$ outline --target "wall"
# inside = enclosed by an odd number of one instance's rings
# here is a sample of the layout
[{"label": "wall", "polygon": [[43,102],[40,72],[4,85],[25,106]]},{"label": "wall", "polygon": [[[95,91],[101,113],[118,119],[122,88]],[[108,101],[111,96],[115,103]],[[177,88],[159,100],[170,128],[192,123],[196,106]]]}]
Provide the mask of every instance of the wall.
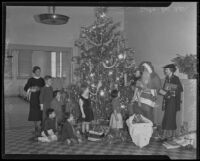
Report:
[{"label": "wall", "polygon": [[[39,14],[44,13],[48,13],[48,8],[39,6],[7,6],[6,25],[6,41],[15,44],[21,44],[47,46],[70,47],[74,48],[74,55],[78,55],[78,50],[74,45],[74,41],[79,38],[80,27],[92,25],[95,19],[94,12],[94,7],[56,7],[56,13],[61,14],[68,15],[70,18],[67,24],[63,25],[47,25],[35,22],[33,16]],[[124,26],[124,17],[123,9],[119,7],[111,7],[107,15],[113,17],[114,22],[119,21],[122,23],[122,30]]]},{"label": "wall", "polygon": [[[67,24],[63,25],[46,25],[35,22],[33,16],[37,14],[48,13],[48,8],[40,6],[8,6],[6,12],[6,42],[9,44],[35,45],[43,46],[62,47],[73,47],[73,56],[78,55],[78,49],[74,45],[74,41],[79,38],[80,27],[84,26],[88,26],[92,24],[95,20],[94,11],[94,7],[56,7],[56,13],[61,14],[68,15],[70,18]],[[4,81],[5,95],[18,95],[20,86],[24,85],[26,80],[21,80],[17,79],[17,60],[13,60],[14,63],[13,68],[13,74],[14,74],[12,79],[5,79]],[[121,21],[121,28],[123,31],[124,25],[124,17],[123,9],[119,7],[111,7],[107,15],[113,17],[114,22]],[[47,62],[45,56],[38,51],[35,50],[32,63],[34,65],[44,66],[45,68]],[[43,68],[41,75],[43,76],[45,72],[46,73],[50,73],[48,69]],[[12,59],[17,59],[17,55],[12,55],[15,57]],[[65,80],[68,82],[70,80]]]},{"label": "wall", "polygon": [[[156,70],[162,79],[164,77],[162,67],[168,63],[172,63],[170,60],[176,56],[177,53],[183,55],[193,53],[191,54],[196,54],[197,42],[196,44],[197,36],[197,11],[195,2],[191,3],[187,2],[183,3],[174,2],[169,7],[165,8],[157,8],[153,7],[149,8],[141,8],[137,7],[135,8],[131,7],[125,8],[124,15],[125,20],[124,20],[126,37],[128,41],[128,46],[133,47],[136,52],[135,57],[138,64],[142,61],[146,60],[152,62]],[[184,74],[177,73],[182,79],[186,78]]]}]

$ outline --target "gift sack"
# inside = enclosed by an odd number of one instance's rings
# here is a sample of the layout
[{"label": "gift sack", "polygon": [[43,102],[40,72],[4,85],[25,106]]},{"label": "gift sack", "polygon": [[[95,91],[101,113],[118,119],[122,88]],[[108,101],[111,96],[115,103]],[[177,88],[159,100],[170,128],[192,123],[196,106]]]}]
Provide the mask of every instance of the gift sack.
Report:
[{"label": "gift sack", "polygon": [[138,146],[141,148],[149,144],[149,141],[153,133],[153,127],[152,129],[153,124],[150,120],[141,115],[142,120],[142,124],[141,122],[139,123],[134,123],[134,121],[133,121],[137,115],[133,114],[133,115],[129,117],[130,118],[126,120],[126,123],[128,127],[129,131],[129,133],[133,142]]}]

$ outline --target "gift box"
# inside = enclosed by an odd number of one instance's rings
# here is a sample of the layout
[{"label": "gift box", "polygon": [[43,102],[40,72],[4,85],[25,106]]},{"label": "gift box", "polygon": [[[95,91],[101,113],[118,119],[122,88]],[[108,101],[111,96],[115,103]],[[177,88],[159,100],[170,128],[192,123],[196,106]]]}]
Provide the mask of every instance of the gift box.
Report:
[{"label": "gift box", "polygon": [[91,141],[101,141],[102,140],[104,136],[104,132],[102,131],[103,132],[98,132],[91,130],[90,129],[88,136],[88,140]]},{"label": "gift box", "polygon": [[167,90],[176,90],[177,89],[177,85],[175,84],[170,83],[166,83],[164,89]]}]

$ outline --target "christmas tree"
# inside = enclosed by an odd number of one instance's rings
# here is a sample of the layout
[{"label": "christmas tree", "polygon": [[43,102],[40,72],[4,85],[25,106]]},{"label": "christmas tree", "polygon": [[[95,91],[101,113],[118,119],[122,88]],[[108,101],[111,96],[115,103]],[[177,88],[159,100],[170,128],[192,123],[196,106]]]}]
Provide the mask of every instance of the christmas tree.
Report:
[{"label": "christmas tree", "polygon": [[[127,110],[127,106],[130,101],[132,94],[131,88],[128,83],[133,74],[133,70],[135,69],[134,50],[126,47],[125,40],[122,31],[119,30],[120,23],[114,23],[111,17],[107,17],[108,7],[96,7],[95,10],[95,16],[96,20],[91,26],[85,27],[81,27],[80,35],[79,39],[75,41],[75,45],[80,49],[80,56],[74,57],[74,59],[78,64],[78,68],[76,68],[74,74],[77,79],[79,79],[79,85],[82,83],[87,83],[90,88],[91,97],[94,114],[96,119],[101,119],[99,118],[108,119],[112,111],[111,102],[110,91],[117,88],[120,92],[121,107],[125,111]],[[75,95],[78,100],[78,92],[76,87],[71,88],[73,94],[71,95]]]}]

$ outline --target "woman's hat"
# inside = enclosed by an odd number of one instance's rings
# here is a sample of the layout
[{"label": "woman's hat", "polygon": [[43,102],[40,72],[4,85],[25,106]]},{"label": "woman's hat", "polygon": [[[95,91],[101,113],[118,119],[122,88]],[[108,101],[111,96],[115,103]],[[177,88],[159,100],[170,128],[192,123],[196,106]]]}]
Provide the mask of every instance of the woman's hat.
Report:
[{"label": "woman's hat", "polygon": [[176,66],[173,64],[169,64],[167,65],[166,65],[162,68],[171,68],[176,69]]},{"label": "woman's hat", "polygon": [[173,69],[174,73],[176,71],[176,67],[175,64],[167,64],[169,65],[166,65],[162,68],[168,68]]}]

